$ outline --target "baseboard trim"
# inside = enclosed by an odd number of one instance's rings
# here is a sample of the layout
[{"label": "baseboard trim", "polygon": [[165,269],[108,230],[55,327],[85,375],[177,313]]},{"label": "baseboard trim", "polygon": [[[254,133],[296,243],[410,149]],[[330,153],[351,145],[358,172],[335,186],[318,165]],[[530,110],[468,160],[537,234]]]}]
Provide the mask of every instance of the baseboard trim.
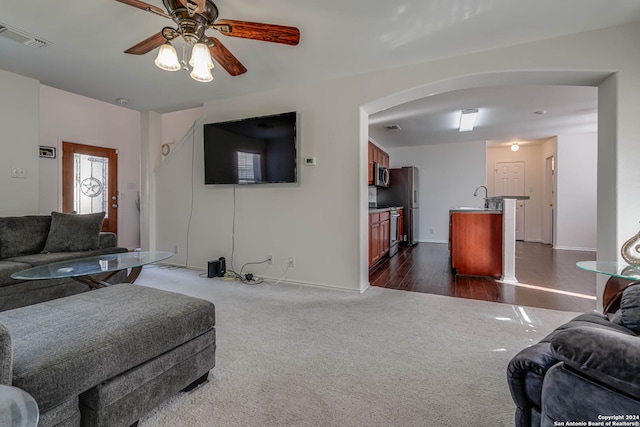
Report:
[{"label": "baseboard trim", "polygon": [[598,250],[595,248],[578,247],[564,246],[554,246],[553,249],[560,250],[580,251],[595,252]]},{"label": "baseboard trim", "polygon": [[418,242],[429,243],[439,243],[448,244],[448,240],[439,240],[423,239],[419,239]]}]

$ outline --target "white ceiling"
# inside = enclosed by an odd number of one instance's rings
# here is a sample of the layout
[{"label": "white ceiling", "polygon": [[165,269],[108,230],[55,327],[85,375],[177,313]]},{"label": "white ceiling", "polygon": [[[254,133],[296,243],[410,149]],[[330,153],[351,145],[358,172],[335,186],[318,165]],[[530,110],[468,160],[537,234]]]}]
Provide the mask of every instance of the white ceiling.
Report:
[{"label": "white ceiling", "polygon": [[[382,147],[397,147],[479,141],[492,141],[492,145],[509,145],[513,142],[528,141],[522,145],[539,143],[543,139],[562,134],[597,132],[597,88],[581,86],[504,86],[476,88],[450,92],[420,99],[371,115],[369,125],[369,136]],[[460,110],[478,108],[478,117],[473,131],[459,132]],[[387,125],[399,125],[401,130],[386,130]]]},{"label": "white ceiling", "polygon": [[[217,37],[249,69],[245,75],[231,77],[219,66],[213,69],[214,81],[210,83],[194,82],[185,71],[170,73],[158,69],[153,63],[156,51],[140,56],[126,55],[123,51],[174,22],[112,0],[77,0],[31,1],[0,0],[0,22],[48,41],[51,45],[36,50],[0,36],[0,69],[34,78],[46,85],[111,103],[120,97],[129,99],[128,108],[141,111],[169,112],[197,106],[207,102],[314,80],[327,79],[448,57],[633,22],[640,21],[640,3],[636,0],[385,0],[217,0],[221,18],[295,26],[301,30],[301,41],[297,47],[222,36],[211,29],[207,34]],[[597,105],[596,92],[593,88],[535,86],[483,88],[441,94],[384,111],[371,117],[371,135],[384,146],[395,146],[473,140],[505,141],[541,138],[573,130],[594,131]],[[457,130],[457,114],[461,108],[480,108],[477,130],[462,135]],[[399,124],[403,131],[394,133],[379,130],[384,124]],[[163,7],[161,0],[148,0],[151,5]],[[545,116],[532,115],[536,110],[548,110]]]}]

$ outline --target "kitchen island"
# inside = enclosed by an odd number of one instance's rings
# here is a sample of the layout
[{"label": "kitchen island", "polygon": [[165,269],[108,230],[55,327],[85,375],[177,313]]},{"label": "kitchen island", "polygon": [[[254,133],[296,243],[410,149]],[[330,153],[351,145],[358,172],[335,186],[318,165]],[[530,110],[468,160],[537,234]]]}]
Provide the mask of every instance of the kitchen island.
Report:
[{"label": "kitchen island", "polygon": [[449,239],[452,271],[456,274],[497,277],[506,282],[517,282],[515,275],[515,234],[516,200],[528,200],[530,196],[497,196],[485,198],[487,208],[458,208],[450,210],[450,230]]},{"label": "kitchen island", "polygon": [[503,244],[502,221],[502,211],[477,208],[457,208],[450,210],[450,222],[449,245],[451,256],[451,267],[454,274],[497,277],[502,277],[502,248]]}]

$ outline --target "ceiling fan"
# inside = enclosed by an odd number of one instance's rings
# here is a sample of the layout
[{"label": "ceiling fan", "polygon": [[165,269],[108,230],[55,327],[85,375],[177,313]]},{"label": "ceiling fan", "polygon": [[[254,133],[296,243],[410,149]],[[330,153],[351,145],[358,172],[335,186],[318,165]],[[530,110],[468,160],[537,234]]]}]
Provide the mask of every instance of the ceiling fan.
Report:
[{"label": "ceiling fan", "polygon": [[[245,73],[248,69],[216,38],[205,35],[206,29],[214,29],[227,36],[251,39],[290,45],[295,45],[299,44],[300,33],[298,29],[293,27],[224,19],[217,20],[218,16],[218,9],[212,0],[162,0],[167,12],[156,6],[137,0],[115,0],[120,2],[172,20],[177,24],[177,28],[165,27],[159,32],[126,50],[126,54],[143,55],[154,49],[167,44],[172,40],[180,36],[189,44],[204,44],[208,49],[209,53],[230,75],[235,76]],[[209,69],[214,66],[210,62]]]}]

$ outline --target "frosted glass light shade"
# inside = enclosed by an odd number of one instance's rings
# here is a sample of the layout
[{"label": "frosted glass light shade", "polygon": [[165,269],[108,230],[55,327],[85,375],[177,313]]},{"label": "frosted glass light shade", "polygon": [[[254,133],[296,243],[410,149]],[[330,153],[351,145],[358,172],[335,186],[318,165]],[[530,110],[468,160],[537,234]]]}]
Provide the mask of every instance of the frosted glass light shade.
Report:
[{"label": "frosted glass light shade", "polygon": [[196,43],[193,47],[189,64],[194,68],[198,68],[202,66],[206,66],[210,69],[215,68],[211,58],[209,50],[205,44],[201,43]]},{"label": "frosted glass light shade", "polygon": [[177,71],[181,69],[181,66],[179,62],[175,48],[168,42],[167,42],[161,46],[159,50],[158,55],[155,60],[155,64],[160,68],[167,71]]},{"label": "frosted glass light shade", "polygon": [[518,143],[514,143],[511,145],[511,149],[513,152],[517,152],[519,149],[520,148]]},{"label": "frosted glass light shade", "polygon": [[194,67],[190,74],[193,79],[200,82],[209,82],[213,80],[213,76],[212,75],[209,67],[205,64],[204,66],[198,66]]}]

